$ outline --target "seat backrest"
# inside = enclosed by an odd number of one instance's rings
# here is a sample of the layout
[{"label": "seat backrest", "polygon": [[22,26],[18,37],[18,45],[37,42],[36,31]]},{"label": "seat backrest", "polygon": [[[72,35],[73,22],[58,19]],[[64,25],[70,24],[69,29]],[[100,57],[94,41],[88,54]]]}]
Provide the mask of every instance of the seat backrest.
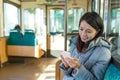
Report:
[{"label": "seat backrest", "polygon": [[69,46],[71,46],[72,42],[72,40],[75,36],[76,38],[76,35],[72,35],[69,41]]},{"label": "seat backrest", "polygon": [[24,41],[24,45],[33,46],[37,45],[38,43],[37,39],[34,32],[25,32],[24,34],[23,41],[24,39],[23,43]]},{"label": "seat backrest", "polygon": [[9,37],[8,35],[7,44],[10,45],[15,45],[28,46],[34,46],[38,45],[38,41],[36,37],[34,32],[32,31],[26,31],[23,36],[20,31],[16,30],[11,30],[10,33]]},{"label": "seat backrest", "polygon": [[[21,43],[22,36],[20,32],[21,31],[15,30],[11,30],[10,33],[9,37],[8,35],[7,44],[10,45],[20,45]],[[18,42],[19,42],[19,43],[18,44]]]},{"label": "seat backrest", "polygon": [[115,65],[111,63],[108,68],[105,74],[104,80],[120,80],[120,71]]},{"label": "seat backrest", "polygon": [[110,37],[110,40],[109,40],[112,44],[112,46],[111,53],[115,51],[116,49],[117,51],[118,45],[118,37]]},{"label": "seat backrest", "polygon": [[109,66],[106,71],[104,78],[104,80],[120,80],[120,54],[119,56],[116,52],[116,54],[112,55],[112,58]]}]

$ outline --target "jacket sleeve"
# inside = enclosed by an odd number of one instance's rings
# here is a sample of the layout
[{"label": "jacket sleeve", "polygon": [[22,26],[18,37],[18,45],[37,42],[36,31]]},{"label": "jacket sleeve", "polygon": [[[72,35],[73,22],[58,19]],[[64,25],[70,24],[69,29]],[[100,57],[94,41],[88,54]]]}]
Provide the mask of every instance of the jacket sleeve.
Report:
[{"label": "jacket sleeve", "polygon": [[[111,58],[111,54],[109,50],[104,48],[102,48],[101,51],[100,51],[95,54],[98,54],[99,52],[100,56],[97,60],[96,62],[89,70],[87,69],[86,68],[84,65],[80,65],[82,66],[78,69],[75,69],[72,71],[76,70],[76,73],[72,73],[72,75],[74,78],[76,80],[84,79],[85,80],[103,80],[103,79],[106,69],[107,68]],[[95,58],[95,56],[91,57],[94,58]],[[88,64],[87,66],[89,66]]]},{"label": "jacket sleeve", "polygon": [[66,71],[64,64],[62,62],[60,65],[60,69],[64,75],[71,75],[71,73],[73,69],[74,68],[68,68]]}]

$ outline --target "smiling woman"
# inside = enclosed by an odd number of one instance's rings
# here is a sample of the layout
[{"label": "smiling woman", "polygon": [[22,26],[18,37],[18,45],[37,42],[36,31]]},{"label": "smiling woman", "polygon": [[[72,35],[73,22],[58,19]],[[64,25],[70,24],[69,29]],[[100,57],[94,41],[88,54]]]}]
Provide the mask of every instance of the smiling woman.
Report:
[{"label": "smiling woman", "polygon": [[87,12],[80,18],[79,25],[79,35],[74,38],[69,51],[72,58],[68,57],[70,56],[64,58],[64,55],[61,55],[62,63],[60,64],[60,68],[64,75],[64,76],[63,80],[69,80],[67,79],[76,80],[103,80],[105,72],[111,59],[111,51],[110,53],[111,44],[105,40],[101,37],[103,33],[104,27],[103,22],[100,16],[95,12]]},{"label": "smiling woman", "polygon": [[85,43],[94,38],[95,36],[98,32],[90,25],[85,21],[82,21],[80,26],[79,29],[79,34],[81,37],[82,42],[86,42]]}]

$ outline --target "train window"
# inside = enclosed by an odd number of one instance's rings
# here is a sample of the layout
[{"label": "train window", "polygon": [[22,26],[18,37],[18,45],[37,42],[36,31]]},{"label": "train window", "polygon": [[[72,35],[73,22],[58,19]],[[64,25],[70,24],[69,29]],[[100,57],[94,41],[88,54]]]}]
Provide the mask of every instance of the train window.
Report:
[{"label": "train window", "polygon": [[[20,14],[20,9],[17,7],[13,5],[8,3],[4,3],[4,21],[5,29],[4,27],[5,35],[6,36],[10,35],[9,34],[10,29],[13,29],[15,25],[20,23],[20,16],[19,12]],[[12,15],[11,13],[12,11]]]},{"label": "train window", "polygon": [[33,31],[37,33],[36,34],[40,35],[44,35],[45,31],[44,27],[45,29],[44,25],[45,27],[45,22],[43,9],[37,8],[29,8],[27,9],[23,9],[22,12],[23,13],[22,18],[23,19],[22,22],[23,23],[22,26],[24,30],[27,29],[35,30]]},{"label": "train window", "polygon": [[84,9],[82,8],[70,8],[68,11],[68,31],[66,32],[71,33],[75,31],[78,31],[78,26],[80,18],[84,13]]},{"label": "train window", "polygon": [[115,8],[117,9],[112,9],[111,12],[111,29],[110,33],[119,33],[120,27],[120,22],[119,24],[120,18],[120,8]]},{"label": "train window", "polygon": [[58,33],[59,34],[64,32],[64,10],[62,9],[50,9],[50,34],[54,33]]},{"label": "train window", "polygon": [[[111,23],[108,25],[110,26],[109,29],[109,34],[113,36],[115,36],[116,34],[119,35],[120,31],[120,22],[119,24],[120,18],[120,2],[117,0],[113,1],[115,0],[111,0],[110,2],[111,4],[110,5],[109,14],[110,16],[108,18]],[[115,35],[113,35],[113,34],[114,34]]]},{"label": "train window", "polygon": [[118,0],[110,0],[110,4],[109,15],[111,15],[107,18],[109,19],[108,25],[109,23],[108,29],[109,27],[109,34],[111,38],[112,36],[111,42],[113,45],[112,51],[112,55],[114,55],[119,54],[120,56],[120,1]]}]

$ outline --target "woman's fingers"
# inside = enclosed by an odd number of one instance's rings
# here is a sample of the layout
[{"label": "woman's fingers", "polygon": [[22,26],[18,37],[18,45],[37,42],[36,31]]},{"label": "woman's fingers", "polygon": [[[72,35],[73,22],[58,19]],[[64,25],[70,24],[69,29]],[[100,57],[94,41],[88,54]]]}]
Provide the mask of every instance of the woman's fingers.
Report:
[{"label": "woman's fingers", "polygon": [[67,62],[65,60],[63,56],[61,54],[61,59],[65,66],[66,67],[68,67],[69,66]]},{"label": "woman's fingers", "polygon": [[67,58],[67,62],[70,67],[75,68],[79,68],[80,66],[79,60],[75,58]]},{"label": "woman's fingers", "polygon": [[69,66],[73,68],[79,68],[80,66],[79,60],[77,58],[67,57],[64,58],[62,54],[61,56],[62,62],[64,63],[65,67],[68,67]]}]

